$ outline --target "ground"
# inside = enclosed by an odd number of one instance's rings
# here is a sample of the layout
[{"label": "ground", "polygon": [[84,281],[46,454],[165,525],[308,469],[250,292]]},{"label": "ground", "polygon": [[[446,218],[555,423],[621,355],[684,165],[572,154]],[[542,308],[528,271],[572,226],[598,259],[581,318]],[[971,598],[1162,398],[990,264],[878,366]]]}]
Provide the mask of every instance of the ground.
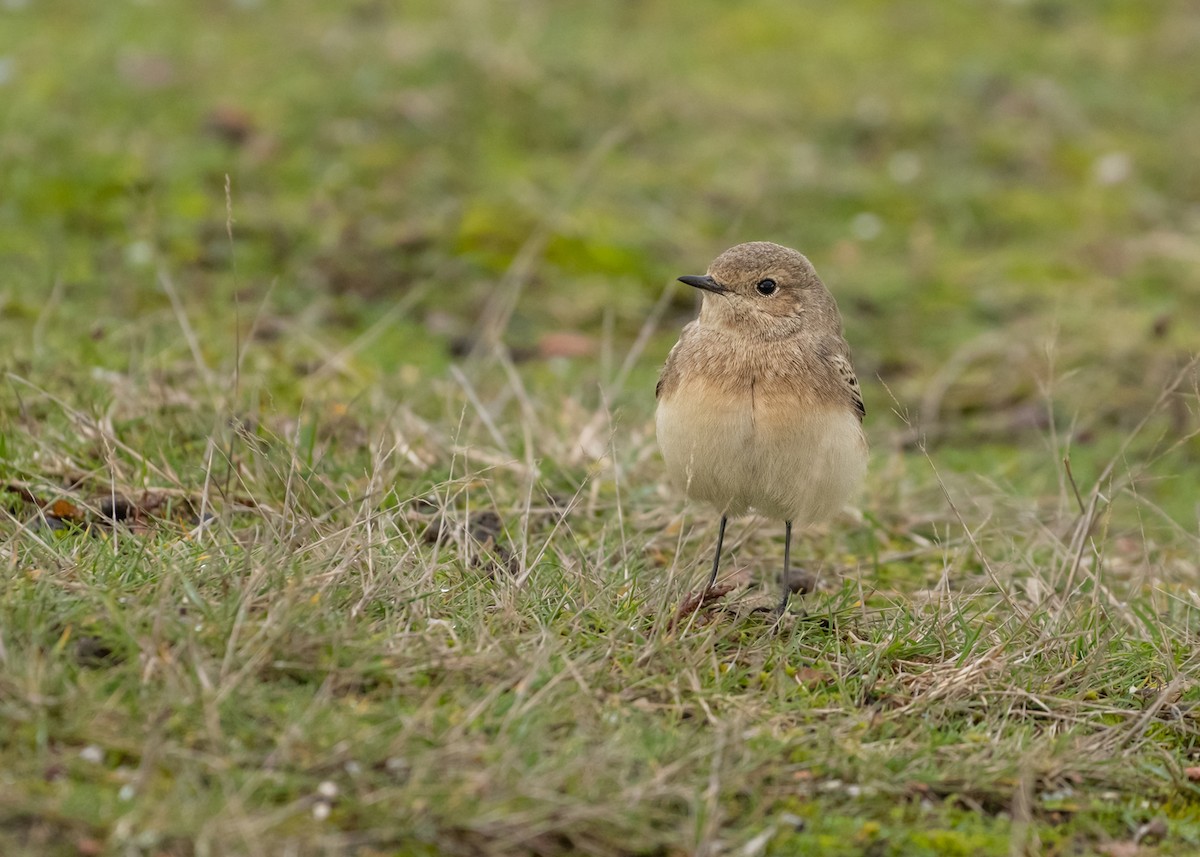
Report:
[{"label": "ground", "polygon": [[[84,6],[51,0],[0,2],[0,696],[0,853],[64,855],[354,854],[359,855],[1145,855],[1200,853],[1200,539],[1197,516],[1200,313],[1199,13],[1193,2],[644,2],[129,2]],[[680,613],[707,573],[717,520],[666,486],[652,431],[655,374],[696,299],[674,276],[699,272],[726,245],[757,238],[806,251],[841,304],[866,403],[873,464],[858,508],[800,540],[794,552],[816,585],[776,626],[767,614],[782,553],[782,526],[749,518],[730,524],[722,599]]]}]

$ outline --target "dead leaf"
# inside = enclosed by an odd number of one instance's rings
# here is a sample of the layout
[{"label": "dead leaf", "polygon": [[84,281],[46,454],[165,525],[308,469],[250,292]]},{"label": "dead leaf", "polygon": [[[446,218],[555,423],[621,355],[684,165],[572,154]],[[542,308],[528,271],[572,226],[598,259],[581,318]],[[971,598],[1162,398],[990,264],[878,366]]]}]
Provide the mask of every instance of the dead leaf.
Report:
[{"label": "dead leaf", "polygon": [[810,667],[801,667],[796,672],[794,677],[796,682],[805,687],[810,689],[827,684],[832,680],[830,674],[824,671]]},{"label": "dead leaf", "polygon": [[689,593],[680,605],[670,625],[673,628],[684,618],[705,608],[716,602],[735,588],[732,584],[717,584],[705,590]]},{"label": "dead leaf", "polygon": [[91,837],[83,837],[76,841],[77,853],[83,857],[96,857],[104,852],[104,844],[98,840]]},{"label": "dead leaf", "polygon": [[569,358],[579,358],[589,356],[596,352],[596,343],[593,338],[585,334],[573,331],[561,331],[546,334],[539,339],[538,346],[539,355],[544,358],[564,357]]},{"label": "dead leaf", "polygon": [[[80,525],[92,535],[99,535],[120,524],[126,532],[145,533],[171,522],[189,530],[200,524],[196,510],[197,502],[178,491],[167,489],[146,489],[134,494],[118,494],[106,486],[97,491],[88,491],[86,503],[60,496],[52,500],[39,495],[32,485],[22,482],[0,483],[0,490],[14,494],[27,504],[41,510],[41,516],[32,525],[58,531],[67,530]],[[61,491],[73,492],[85,490],[82,477],[61,480]],[[249,509],[256,505],[251,498],[233,497],[232,501]],[[208,514],[206,522],[215,516]]]},{"label": "dead leaf", "polygon": [[24,502],[40,506],[43,504],[28,487],[19,483],[10,483],[3,486],[2,490],[10,492],[21,498]]},{"label": "dead leaf", "polygon": [[210,134],[219,138],[230,145],[239,146],[245,143],[256,130],[254,121],[249,112],[241,108],[231,105],[218,105],[205,117],[204,128]]},{"label": "dead leaf", "polygon": [[905,785],[906,792],[913,797],[919,799],[929,799],[935,797],[934,791],[928,784],[913,780],[915,781],[908,781]]},{"label": "dead leaf", "polygon": [[667,567],[670,563],[672,557],[664,551],[658,548],[652,548],[647,551],[647,558],[654,567],[661,568]]},{"label": "dead leaf", "polygon": [[59,499],[52,502],[47,510],[50,515],[60,519],[75,521],[81,521],[84,515],[81,509],[69,500],[63,499]]},{"label": "dead leaf", "polygon": [[133,88],[144,91],[154,91],[163,89],[173,84],[177,77],[175,65],[172,60],[163,54],[147,53],[130,53],[120,57],[117,63],[117,72],[121,79]]}]

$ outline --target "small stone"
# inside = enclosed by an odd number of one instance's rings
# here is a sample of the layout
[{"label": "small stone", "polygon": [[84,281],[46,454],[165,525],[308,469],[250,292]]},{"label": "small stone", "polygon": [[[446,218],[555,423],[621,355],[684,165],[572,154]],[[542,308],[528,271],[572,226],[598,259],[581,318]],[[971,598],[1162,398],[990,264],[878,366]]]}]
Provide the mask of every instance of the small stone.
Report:
[{"label": "small stone", "polygon": [[883,231],[883,222],[879,216],[871,212],[862,212],[855,216],[851,223],[851,230],[855,237],[863,241],[875,240]]},{"label": "small stone", "polygon": [[81,759],[87,762],[95,764],[101,764],[104,760],[104,750],[96,744],[92,744],[85,747],[80,751],[79,755]]},{"label": "small stone", "polygon": [[899,184],[909,184],[918,178],[921,172],[921,161],[919,156],[912,151],[902,150],[893,154],[888,161],[888,171],[891,178]]},{"label": "small stone", "polygon": [[779,822],[783,825],[789,827],[798,832],[804,830],[806,823],[806,819],[789,812],[783,812],[779,817]]},{"label": "small stone", "polygon": [[1093,175],[1097,183],[1106,186],[1118,184],[1128,179],[1132,172],[1132,160],[1128,154],[1120,151],[1105,154],[1096,160],[1093,165]]}]

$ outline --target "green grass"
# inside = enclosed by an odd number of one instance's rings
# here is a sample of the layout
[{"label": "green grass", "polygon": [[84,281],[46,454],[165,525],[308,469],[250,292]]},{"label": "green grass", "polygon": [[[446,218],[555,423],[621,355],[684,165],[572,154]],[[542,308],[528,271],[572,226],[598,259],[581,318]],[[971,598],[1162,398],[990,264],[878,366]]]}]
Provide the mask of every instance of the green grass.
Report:
[{"label": "green grass", "polygon": [[[1192,3],[803,3],[293,2],[72,4],[0,2],[0,852],[4,854],[709,855],[1166,855],[1200,850],[1199,383],[1191,357],[1199,348],[1200,140],[1200,17]],[[704,580],[716,522],[665,487],[653,436],[653,378],[695,298],[670,284],[733,242],[769,239],[804,249],[840,301],[864,389],[874,458],[860,511],[807,536],[796,550],[819,585],[776,629],[754,608],[772,602],[783,534],[766,521],[735,521],[724,568],[735,589],[721,604],[676,623],[676,606]]]}]

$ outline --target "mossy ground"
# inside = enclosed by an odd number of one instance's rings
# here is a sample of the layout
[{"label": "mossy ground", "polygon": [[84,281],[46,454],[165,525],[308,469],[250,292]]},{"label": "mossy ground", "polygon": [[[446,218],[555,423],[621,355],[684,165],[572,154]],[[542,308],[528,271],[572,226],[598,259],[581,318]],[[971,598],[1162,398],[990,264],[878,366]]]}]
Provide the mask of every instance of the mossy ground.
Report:
[{"label": "mossy ground", "polygon": [[[1199,12],[1186,0],[1134,3],[819,3],[281,2],[76,4],[0,2],[0,557],[0,854],[544,854],[1146,855],[1200,852],[1200,574],[1197,352],[1200,308]],[[860,511],[807,536],[796,550],[819,584],[777,627],[753,608],[771,601],[783,539],[769,521],[731,525],[725,569],[736,589],[719,605],[677,622],[676,607],[704,578],[716,522],[663,486],[652,426],[654,374],[695,300],[673,277],[698,272],[726,245],[756,238],[803,248],[839,299],[864,388],[874,460]]]}]

